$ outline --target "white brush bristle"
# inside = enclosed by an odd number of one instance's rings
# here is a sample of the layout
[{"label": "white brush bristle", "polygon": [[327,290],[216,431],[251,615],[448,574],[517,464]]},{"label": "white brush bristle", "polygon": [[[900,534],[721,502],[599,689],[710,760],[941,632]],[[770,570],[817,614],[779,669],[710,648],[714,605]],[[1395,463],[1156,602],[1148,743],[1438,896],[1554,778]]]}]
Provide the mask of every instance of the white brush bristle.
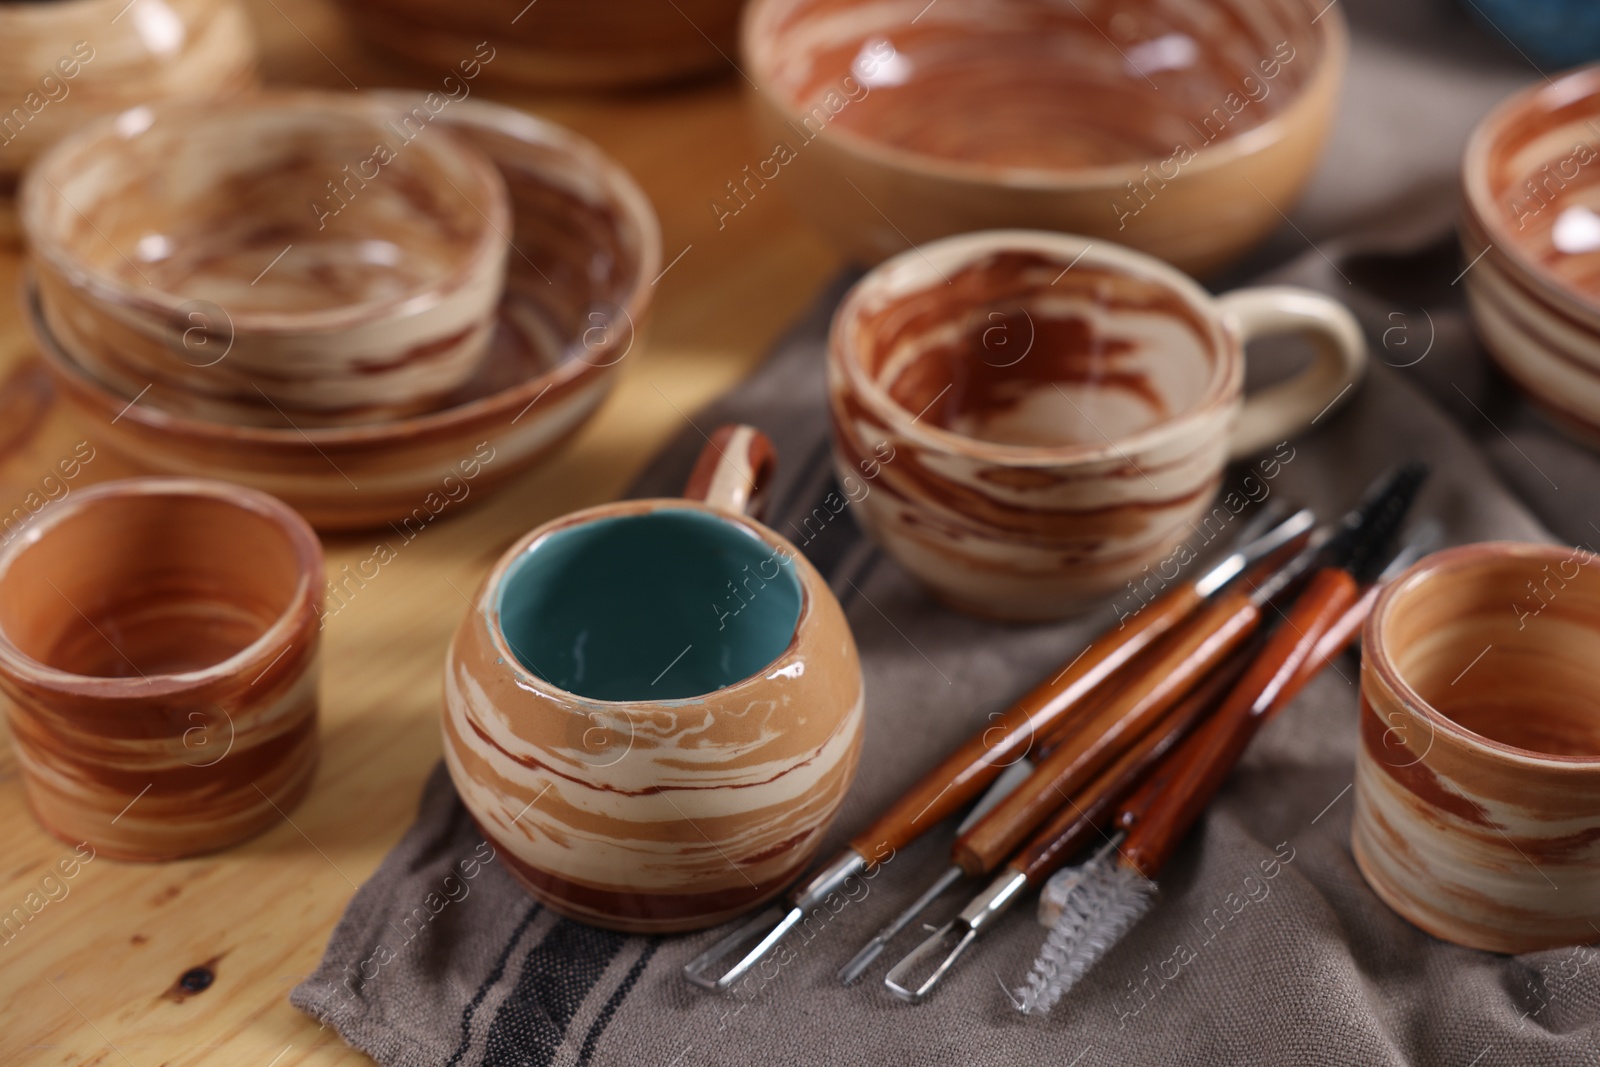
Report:
[{"label": "white brush bristle", "polygon": [[1059,901],[1059,913],[1022,988],[1018,990],[1013,1002],[1024,1014],[1045,1015],[1152,906],[1156,889],[1155,884],[1109,856],[1055,874],[1046,888],[1052,903]]}]

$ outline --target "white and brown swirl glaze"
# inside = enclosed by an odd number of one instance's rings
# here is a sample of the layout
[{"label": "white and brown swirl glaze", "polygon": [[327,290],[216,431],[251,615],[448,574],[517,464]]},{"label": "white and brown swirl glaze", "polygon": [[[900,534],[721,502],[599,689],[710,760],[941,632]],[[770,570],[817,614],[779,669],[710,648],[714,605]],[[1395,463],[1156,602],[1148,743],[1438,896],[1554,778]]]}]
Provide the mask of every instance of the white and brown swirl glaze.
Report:
[{"label": "white and brown swirl glaze", "polygon": [[169,407],[238,424],[276,425],[287,415],[307,425],[372,421],[427,409],[471,377],[487,349],[503,284],[511,215],[505,183],[492,161],[420,105],[412,112],[383,99],[322,92],[276,92],[233,101],[145,105],[92,123],[46,153],[23,182],[19,204],[47,322],[58,342],[109,386],[132,394],[159,382]]},{"label": "white and brown swirl glaze", "polygon": [[1468,267],[1464,279],[1477,332],[1500,368],[1563,430],[1593,447],[1600,447],[1600,132],[1600,67],[1590,67],[1533,87],[1508,99],[1482,120],[1468,142],[1462,165],[1461,244]]},{"label": "white and brown swirl glaze", "polygon": [[[39,350],[65,400],[101,429],[109,444],[155,473],[218,476],[271,493],[295,507],[320,529],[343,529],[406,521],[465,462],[490,456],[473,480],[474,500],[551,454],[588,419],[607,395],[619,368],[637,342],[653,293],[649,283],[660,267],[660,234],[650,203],[625,171],[584,138],[520,111],[475,99],[451,104],[439,119],[495,163],[510,194],[514,246],[487,356],[471,377],[426,413],[354,426],[310,426],[267,409],[278,421],[268,425],[244,425],[188,413],[156,384],[143,396],[104,383],[57,340],[35,297],[29,297],[29,319]],[[414,98],[399,94],[384,98],[402,104]]]},{"label": "white and brown swirl glaze", "polygon": [[1600,909],[1600,559],[1583,549],[1516,543],[1484,543],[1448,550],[1422,560],[1382,593],[1365,628],[1352,842],[1356,861],[1373,890],[1402,916],[1435,936],[1476,948],[1512,954],[1597,940]]},{"label": "white and brown swirl glaze", "polygon": [[[880,264],[847,295],[835,316],[829,342],[829,391],[839,476],[868,485],[856,511],[873,537],[940,598],[964,610],[1009,619],[1052,618],[1084,609],[1142,574],[1206,521],[1228,457],[1268,445],[1299,429],[1359,373],[1363,357],[1359,329],[1343,310],[1320,297],[1289,289],[1243,290],[1216,301],[1183,275],[1144,255],[1079,238],[1029,231],[998,231],[945,239]],[[1326,380],[1294,386],[1303,395],[1243,398],[1243,340],[1253,329],[1295,329],[1295,319],[1276,310],[1301,306],[1324,318],[1307,329],[1330,327],[1341,353]]]},{"label": "white and brown swirl glaze", "polygon": [[88,841],[98,852],[124,859],[161,860],[212,851],[251,837],[277,823],[309,790],[317,763],[318,607],[324,578],[320,545],[304,519],[267,495],[210,481],[148,478],[103,483],[58,502],[0,552],[0,687],[30,806],[44,828],[72,843]]},{"label": "white and brown swirl glaze", "polygon": [[[841,609],[819,574],[789,543],[758,522],[715,507],[681,500],[643,500],[590,508],[538,528],[509,549],[484,581],[454,638],[446,663],[443,734],[446,763],[464,804],[520,883],[547,906],[583,922],[637,932],[664,932],[713,926],[779,893],[811,859],[854,777],[863,729],[863,693],[856,647]],[[646,514],[660,508],[701,508],[752,532],[792,565],[804,591],[799,619],[788,647],[759,673],[704,695],[673,700],[620,702],[589,699],[558,688],[520,665],[500,632],[495,593],[511,564],[538,541],[559,530],[611,517]]]},{"label": "white and brown swirl glaze", "polygon": [[19,176],[46,148],[90,119],[142,103],[166,99],[220,100],[247,92],[257,85],[255,34],[244,5],[236,0],[144,0],[136,11],[124,0],[54,0],[48,3],[9,0],[0,4],[0,189],[0,244],[18,236],[11,200]]},{"label": "white and brown swirl glaze", "polygon": [[1009,227],[1053,229],[1111,239],[1167,259],[1187,271],[1208,272],[1226,263],[1282,223],[1280,214],[1304,186],[1331,123],[1348,46],[1340,12],[1309,0],[1220,0],[1179,4],[1147,0],[939,0],[753,0],[744,24],[741,41],[764,145],[787,175],[780,182],[816,226],[858,259],[870,263],[916,244],[963,231]]}]

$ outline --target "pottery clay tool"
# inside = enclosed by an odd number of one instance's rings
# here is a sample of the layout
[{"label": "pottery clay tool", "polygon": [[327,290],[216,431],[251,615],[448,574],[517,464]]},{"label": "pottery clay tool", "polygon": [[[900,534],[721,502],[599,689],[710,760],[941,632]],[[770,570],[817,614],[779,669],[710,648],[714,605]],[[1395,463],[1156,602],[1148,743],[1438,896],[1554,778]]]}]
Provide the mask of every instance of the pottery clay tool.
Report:
[{"label": "pottery clay tool", "polygon": [[[1193,613],[1182,623],[1143,651],[1081,705],[1079,712],[1056,723],[1028,754],[1007,768],[957,829],[957,845],[997,805],[1031,777],[1038,763],[1048,760],[1052,753],[1072,737],[1084,721],[1102,722],[1105,705],[1120,698],[1132,679],[1160,670],[1167,649],[1195,624]],[[976,873],[963,864],[958,857],[924,892],[883,926],[837,974],[842,983],[848,985],[858,979],[896,936],[942,894],[966,876]],[[1299,535],[1256,564],[1241,580],[1252,583],[1266,579],[1304,544]],[[1182,693],[1177,688],[1169,691],[1175,700]]]},{"label": "pottery clay tool", "polygon": [[1150,909],[1155,891],[1154,879],[1225,779],[1258,728],[1294,695],[1307,664],[1328,648],[1325,638],[1343,627],[1350,610],[1363,604],[1362,589],[1382,571],[1391,543],[1426,473],[1425,466],[1412,462],[1389,475],[1372,490],[1360,508],[1347,515],[1339,532],[1316,552],[1318,568],[1260,654],[1218,710],[1171,752],[1153,779],[1133,795],[1119,821],[1126,839],[1111,842],[1071,877],[1060,915],[1017,1001],[1020,1011],[1044,1014]]},{"label": "pottery clay tool", "polygon": [[[709,990],[728,991],[812,910],[840,891],[847,881],[884,862],[973,799],[1028,751],[1123,665],[1214,598],[1249,566],[1305,534],[1315,519],[1303,508],[1237,549],[1195,581],[1177,585],[1089,645],[1061,671],[1029,692],[925,775],[842,852],[789,894],[785,902],[756,915],[685,965],[684,974],[693,983]],[[719,977],[711,973],[726,957],[753,941],[755,946]]]},{"label": "pottery clay tool", "polygon": [[[1006,867],[1022,875],[1017,885],[1004,876],[990,888],[1002,903],[977,915],[968,923],[949,923],[906,956],[891,971],[885,983],[896,996],[914,1003],[919,1002],[950,968],[987,923],[1007,909],[1026,885],[1037,885],[1087,842],[1110,818],[1118,802],[1201,720],[1240,677],[1250,661],[1245,652],[1217,669],[1170,712],[1155,729],[1148,732],[1060,811]],[[915,989],[902,984],[926,960],[945,947],[953,936],[956,942],[935,971]],[[951,884],[942,878],[938,886]]]}]

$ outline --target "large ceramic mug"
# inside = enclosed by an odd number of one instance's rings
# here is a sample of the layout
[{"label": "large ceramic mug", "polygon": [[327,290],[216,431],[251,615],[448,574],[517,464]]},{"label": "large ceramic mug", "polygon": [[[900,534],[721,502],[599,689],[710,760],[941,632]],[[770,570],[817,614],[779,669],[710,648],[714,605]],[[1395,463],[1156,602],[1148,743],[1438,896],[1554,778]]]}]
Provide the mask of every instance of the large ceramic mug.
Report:
[{"label": "large ceramic mug", "polygon": [[463,802],[518,881],[548,907],[581,921],[628,931],[661,932],[708,927],[777,894],[810,860],[853,778],[863,729],[862,681],[856,649],[841,608],[818,573],[787,540],[746,514],[760,500],[774,460],[771,442],[750,427],[725,427],[713,436],[682,499],[633,500],[590,508],[544,524],[510,547],[486,577],[446,659],[445,760]]},{"label": "large ceramic mug", "polygon": [[[1290,287],[1251,288],[1213,297],[1181,272],[1151,257],[1100,241],[1040,231],[991,231],[950,238],[911,250],[875,268],[849,292],[833,318],[827,362],[836,464],[842,476],[874,477],[856,512],[874,538],[939,598],[963,610],[1006,619],[1045,619],[1074,613],[1152,572],[1221,510],[1220,524],[1239,509],[1212,500],[1228,460],[1279,446],[1341,401],[1366,365],[1365,341],[1351,313],[1326,296]],[[1315,346],[1316,358],[1294,377],[1244,396],[1244,345],[1255,337],[1301,333]],[[1294,454],[1283,444],[1275,463]]]},{"label": "large ceramic mug", "polygon": [[1595,941],[1600,934],[1600,606],[1600,558],[1583,548],[1487,542],[1450,549],[1420,561],[1381,594],[1365,627],[1352,841],[1355,859],[1371,888],[1400,915],[1437,937],[1479,949],[1515,953]]}]

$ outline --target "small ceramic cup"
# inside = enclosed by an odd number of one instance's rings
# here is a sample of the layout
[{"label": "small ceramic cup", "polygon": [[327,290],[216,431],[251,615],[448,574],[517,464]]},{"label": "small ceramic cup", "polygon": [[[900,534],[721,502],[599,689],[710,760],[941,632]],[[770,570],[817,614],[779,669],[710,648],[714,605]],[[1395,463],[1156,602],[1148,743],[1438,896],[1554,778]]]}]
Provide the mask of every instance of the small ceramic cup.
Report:
[{"label": "small ceramic cup", "polygon": [[0,0],[0,197],[0,245],[17,237],[11,198],[20,175],[33,160],[59,138],[94,117],[144,102],[173,98],[216,100],[246,92],[256,86],[256,37],[244,4],[236,0],[139,0],[137,7],[126,0],[56,0],[47,4],[22,0]]},{"label": "small ceramic cup", "polygon": [[961,232],[1017,227],[1059,230],[1119,242],[1201,275],[1221,268],[1274,230],[1309,178],[1334,118],[1348,45],[1341,9],[1299,0],[1124,0],[1096,4],[1042,0],[853,0],[751,0],[741,31],[743,59],[765,154],[731,179],[711,205],[723,226],[775,183],[822,233],[860,262],[875,263],[910,246]]},{"label": "small ceramic cup", "polygon": [[1356,861],[1371,888],[1398,914],[1437,937],[1478,949],[1514,953],[1596,941],[1600,924],[1600,558],[1585,549],[1518,543],[1481,543],[1447,550],[1422,559],[1381,594],[1364,629],[1352,844]]},{"label": "small ceramic cup", "polygon": [[435,93],[408,109],[389,97],[294,90],[231,101],[142,105],[87,126],[48,151],[24,179],[19,206],[35,264],[46,320],[58,341],[108,386],[131,395],[159,385],[168,405],[184,404],[186,413],[233,423],[322,425],[378,421],[428,408],[471,377],[486,354],[504,281],[511,213],[505,182],[489,158],[448,129],[447,102]]},{"label": "small ceramic cup", "polygon": [[321,547],[307,523],[282,503],[262,493],[205,480],[136,478],[80,489],[51,505],[0,549],[0,688],[8,699],[8,721],[30,806],[43,827],[67,842],[88,842],[99,853],[130,860],[164,860],[221,849],[259,833],[280,822],[311,786],[317,760],[318,616],[323,579]]},{"label": "small ceramic cup", "polygon": [[725,427],[713,435],[683,499],[634,500],[590,508],[547,523],[518,541],[496,563],[474,599],[447,655],[443,730],[446,764],[466,807],[519,882],[548,907],[577,920],[617,929],[651,933],[709,927],[776,895],[809,862],[853,779],[863,732],[862,680],[855,644],[839,605],[820,576],[787,540],[747,515],[773,466],[770,441],[749,427]]},{"label": "small ceramic cup", "polygon": [[1462,160],[1462,201],[1460,232],[1465,269],[1463,279],[1477,333],[1501,370],[1562,430],[1593,448],[1600,448],[1600,215],[1594,208],[1600,176],[1600,67],[1587,67],[1517,93],[1484,116],[1469,139]]},{"label": "small ceramic cup", "polygon": [[[993,231],[950,238],[907,252],[875,268],[849,292],[834,315],[827,368],[839,476],[869,485],[856,512],[873,538],[938,597],[961,610],[1011,620],[1051,619],[1083,610],[1156,565],[1223,505],[1212,500],[1227,461],[1283,443],[1343,399],[1366,365],[1360,327],[1342,305],[1309,290],[1281,287],[1244,289],[1213,298],[1182,273],[1150,257],[1100,241],[1038,231]],[[1244,397],[1244,344],[1255,337],[1299,332],[1315,345],[1316,359],[1299,375]]]}]

